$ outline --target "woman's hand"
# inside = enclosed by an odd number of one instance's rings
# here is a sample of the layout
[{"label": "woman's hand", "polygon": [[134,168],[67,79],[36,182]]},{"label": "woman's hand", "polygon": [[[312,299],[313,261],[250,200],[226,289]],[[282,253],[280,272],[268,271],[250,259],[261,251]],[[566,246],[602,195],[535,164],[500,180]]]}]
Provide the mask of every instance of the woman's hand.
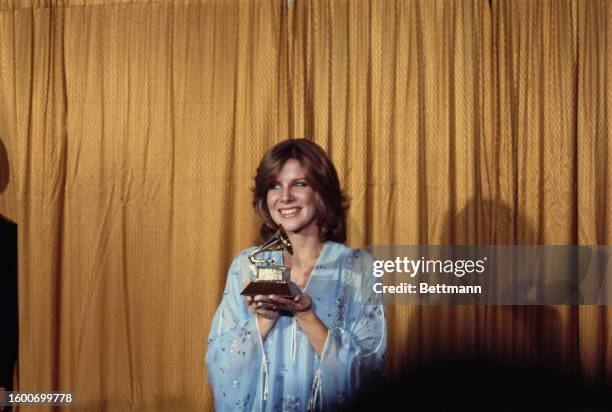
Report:
[{"label": "woman's hand", "polygon": [[258,329],[262,338],[264,339],[277,321],[279,314],[278,306],[273,302],[267,299],[265,295],[256,295],[254,296],[245,296],[245,299],[248,309],[252,312],[256,314]]},{"label": "woman's hand", "polygon": [[312,307],[312,299],[309,295],[305,294],[300,294],[292,298],[287,298],[275,295],[271,295],[267,296],[267,300],[272,303],[274,308],[290,312],[294,314],[300,314],[298,313],[309,311]]},{"label": "woman's hand", "polygon": [[248,308],[251,312],[270,320],[276,320],[279,315],[278,305],[274,302],[269,299],[264,295],[257,295],[253,296],[245,296],[245,300]]}]

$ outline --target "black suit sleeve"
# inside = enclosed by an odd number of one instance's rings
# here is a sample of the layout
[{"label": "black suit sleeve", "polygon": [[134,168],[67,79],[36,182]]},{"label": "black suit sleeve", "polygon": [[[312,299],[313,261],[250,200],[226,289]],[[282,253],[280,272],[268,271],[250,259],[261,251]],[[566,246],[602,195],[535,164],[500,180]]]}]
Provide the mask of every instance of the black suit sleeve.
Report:
[{"label": "black suit sleeve", "polygon": [[8,389],[12,389],[13,374],[18,352],[18,299],[17,276],[17,225],[6,220],[0,215],[0,335],[1,339],[0,350],[0,385]]}]

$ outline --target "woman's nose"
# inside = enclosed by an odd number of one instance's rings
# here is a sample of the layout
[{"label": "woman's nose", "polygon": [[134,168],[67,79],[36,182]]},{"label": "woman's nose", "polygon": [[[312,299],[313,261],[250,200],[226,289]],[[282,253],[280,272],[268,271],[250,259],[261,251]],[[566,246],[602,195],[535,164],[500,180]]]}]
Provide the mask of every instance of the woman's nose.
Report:
[{"label": "woman's nose", "polygon": [[289,202],[293,200],[293,196],[290,187],[286,187],[282,188],[281,196],[281,200],[286,203],[287,202]]}]

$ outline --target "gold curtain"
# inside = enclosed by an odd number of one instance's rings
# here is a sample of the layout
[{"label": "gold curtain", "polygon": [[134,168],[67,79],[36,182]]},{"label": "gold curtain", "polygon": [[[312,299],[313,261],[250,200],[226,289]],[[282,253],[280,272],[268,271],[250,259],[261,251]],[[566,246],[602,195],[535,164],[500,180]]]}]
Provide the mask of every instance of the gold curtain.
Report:
[{"label": "gold curtain", "polygon": [[[19,223],[20,353],[17,388],[22,391],[71,390],[79,406],[90,409],[212,409],[212,398],[203,361],[211,318],[220,299],[230,258],[239,250],[258,242],[258,223],[250,205],[252,180],[257,162],[268,147],[287,137],[308,136],[329,150],[351,199],[348,244],[612,244],[612,151],[610,139],[612,8],[606,1],[288,1],[0,0],[0,140],[6,149],[8,185],[0,195],[0,213]],[[440,354],[461,355],[486,352],[521,363],[545,357],[563,370],[599,382],[612,380],[611,310],[606,307],[437,307],[389,306],[388,370],[423,363]]]}]

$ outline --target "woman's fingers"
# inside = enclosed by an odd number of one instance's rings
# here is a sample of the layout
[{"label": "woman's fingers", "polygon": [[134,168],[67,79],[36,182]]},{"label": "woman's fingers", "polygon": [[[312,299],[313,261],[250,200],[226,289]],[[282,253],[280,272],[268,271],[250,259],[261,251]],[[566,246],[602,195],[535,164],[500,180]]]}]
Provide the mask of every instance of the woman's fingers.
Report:
[{"label": "woman's fingers", "polygon": [[279,309],[287,311],[294,312],[296,309],[293,299],[287,298],[280,296],[274,295],[270,295],[269,294],[268,299],[274,303]]},{"label": "woman's fingers", "polygon": [[295,302],[294,301],[294,300],[290,298],[286,298],[281,296],[275,295],[269,295],[267,298],[271,301],[272,301],[279,304],[286,305],[290,305]]},{"label": "woman's fingers", "polygon": [[261,300],[261,295],[256,296],[246,296],[245,299],[248,309],[253,312],[269,318],[274,318],[274,311],[276,311],[276,304],[267,300]]},{"label": "woman's fingers", "polygon": [[270,300],[264,295],[257,295],[253,296],[245,296],[245,300],[248,306],[260,306],[260,304],[266,303],[270,303]]},{"label": "woman's fingers", "polygon": [[303,311],[309,309],[311,304],[311,300],[309,296],[305,294],[301,294],[291,298],[287,298],[279,296],[273,295],[268,296],[268,299],[274,302],[292,312],[299,311]]},{"label": "woman's fingers", "polygon": [[289,298],[277,295],[263,295],[247,296],[246,298],[247,304],[251,310],[264,316],[268,315],[271,313],[275,316],[279,311],[300,312],[306,310],[310,307],[310,299],[306,294],[301,294],[291,298]]},{"label": "woman's fingers", "polygon": [[[273,301],[266,295],[256,295],[253,297],[253,301],[256,302],[269,303]],[[273,296],[275,295],[271,295],[269,296]]]},{"label": "woman's fingers", "polygon": [[262,310],[267,311],[277,311],[279,305],[275,302],[268,299],[262,295],[256,295],[252,300],[251,307],[256,311]]},{"label": "woman's fingers", "polygon": [[257,304],[257,308],[266,309],[270,309],[274,310],[279,306],[274,303],[268,302],[258,302]]},{"label": "woman's fingers", "polygon": [[245,301],[249,310],[254,313],[261,316],[269,319],[273,319],[277,318],[279,314],[278,305],[275,303],[269,300],[263,295],[258,295],[254,296],[245,296]]}]

